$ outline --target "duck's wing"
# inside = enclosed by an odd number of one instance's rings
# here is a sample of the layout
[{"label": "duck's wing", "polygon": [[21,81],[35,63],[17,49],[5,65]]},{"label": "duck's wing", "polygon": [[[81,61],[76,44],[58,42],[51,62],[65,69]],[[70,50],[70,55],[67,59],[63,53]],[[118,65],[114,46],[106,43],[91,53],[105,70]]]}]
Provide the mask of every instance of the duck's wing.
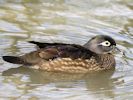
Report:
[{"label": "duck's wing", "polygon": [[68,45],[70,44],[60,43],[44,43],[33,41],[28,41],[28,42],[36,45],[40,48],[44,48],[52,46],[61,46]]},{"label": "duck's wing", "polygon": [[16,64],[32,65],[33,65],[38,63],[43,60],[50,61],[48,60],[52,60],[58,58],[67,58],[76,59],[80,58],[84,59],[88,59],[94,55],[94,53],[81,46],[77,45],[73,46],[74,45],[62,45],[60,46],[53,46],[46,48],[40,49],[36,51],[34,51],[25,55],[19,57],[9,56],[3,56],[3,59],[8,62]]}]

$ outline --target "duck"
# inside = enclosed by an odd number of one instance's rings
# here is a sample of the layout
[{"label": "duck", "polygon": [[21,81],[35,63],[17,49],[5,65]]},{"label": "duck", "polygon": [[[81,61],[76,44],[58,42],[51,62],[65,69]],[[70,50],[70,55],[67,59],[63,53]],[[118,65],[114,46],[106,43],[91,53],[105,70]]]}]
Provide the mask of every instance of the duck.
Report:
[{"label": "duck", "polygon": [[33,41],[29,41],[29,43],[33,43],[33,44],[37,45],[38,49],[29,53],[19,56],[2,56],[3,60],[9,63],[18,64],[20,64],[24,66],[30,66],[30,68],[37,69],[50,72],[54,72],[73,73],[85,73],[101,71],[105,70],[114,69],[116,65],[115,57],[114,52],[119,49],[117,48],[115,40],[111,37],[107,35],[97,35],[93,37],[88,41],[88,42],[83,45],[75,44],[56,43],[44,43]]}]

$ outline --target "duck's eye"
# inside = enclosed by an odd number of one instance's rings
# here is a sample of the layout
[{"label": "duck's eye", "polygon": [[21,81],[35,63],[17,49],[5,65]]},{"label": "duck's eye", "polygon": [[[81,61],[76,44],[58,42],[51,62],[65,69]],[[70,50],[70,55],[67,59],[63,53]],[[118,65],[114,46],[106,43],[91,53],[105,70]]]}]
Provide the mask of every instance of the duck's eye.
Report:
[{"label": "duck's eye", "polygon": [[101,46],[110,46],[111,44],[109,41],[105,41],[99,44],[103,45]]}]

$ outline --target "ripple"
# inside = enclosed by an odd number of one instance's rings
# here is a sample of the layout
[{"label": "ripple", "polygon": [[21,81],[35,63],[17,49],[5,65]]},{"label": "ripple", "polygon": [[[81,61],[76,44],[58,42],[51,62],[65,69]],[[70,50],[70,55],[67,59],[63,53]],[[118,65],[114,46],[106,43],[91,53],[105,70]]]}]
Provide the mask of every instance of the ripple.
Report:
[{"label": "ripple", "polygon": [[[47,100],[57,99],[66,100],[70,99],[73,100],[81,100],[81,98],[85,100],[97,100],[101,99],[110,100],[115,99],[126,100],[124,99],[132,100],[133,96],[133,80],[132,76],[133,70],[132,63],[133,65],[133,27],[132,20],[133,16],[132,5],[132,0],[83,0],[85,1],[77,0],[64,0],[66,1],[58,0],[36,0],[38,1],[32,0],[13,0],[15,1],[7,0],[1,0],[0,8],[0,55],[20,55],[36,50],[36,46],[26,42],[30,40],[45,42],[50,42],[73,43],[82,45],[92,37],[99,34],[103,34],[112,36],[116,41],[119,48],[125,52],[125,56],[120,54],[116,54],[116,58],[117,64],[115,71],[110,71],[101,73],[85,75],[70,75],[55,73],[51,73],[34,70],[4,62],[0,57],[0,82],[1,86],[0,91],[0,98],[6,100],[12,99],[17,100],[17,99],[22,100],[26,99],[43,100],[44,98]],[[8,90],[6,94],[2,91]]]}]

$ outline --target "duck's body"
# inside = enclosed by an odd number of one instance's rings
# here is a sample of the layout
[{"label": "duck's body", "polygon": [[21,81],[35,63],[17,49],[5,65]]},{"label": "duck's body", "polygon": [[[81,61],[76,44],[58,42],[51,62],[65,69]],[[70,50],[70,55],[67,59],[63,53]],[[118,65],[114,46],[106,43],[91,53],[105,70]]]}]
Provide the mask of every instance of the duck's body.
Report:
[{"label": "duck's body", "polygon": [[[52,60],[46,61],[42,60],[39,65],[38,67],[38,64],[34,66],[33,67],[33,68],[40,69],[47,71],[53,71],[73,73],[86,73],[90,72],[99,71],[110,69],[114,67],[115,65],[115,61],[113,56],[111,55],[104,55],[101,57],[102,56],[98,57],[97,55],[97,58],[93,56],[91,58],[87,59],[88,58],[84,59],[82,58],[72,59],[68,57],[69,58],[59,58]],[[110,63],[107,59],[111,59],[114,61]],[[102,58],[103,59],[98,59],[98,58]],[[104,64],[103,62],[104,60]],[[107,64],[108,63],[110,64]]]},{"label": "duck's body", "polygon": [[[74,44],[53,43],[45,43],[33,42],[33,41],[29,43],[33,43],[36,44],[41,48],[36,51],[34,51],[25,55],[19,57],[9,56],[4,56],[3,59],[8,62],[18,64],[29,65],[33,67],[31,68],[39,69],[47,71],[61,72],[76,73],[85,73],[89,72],[98,71],[109,69],[114,67],[115,65],[115,61],[114,56],[110,53],[100,53],[103,51],[96,50],[96,52],[91,49],[90,50],[87,46],[89,45],[88,43],[83,46],[78,45]],[[113,44],[115,45],[114,41],[112,39],[112,46]],[[96,44],[92,45],[88,46],[90,47],[95,45]],[[89,40],[91,41],[93,40]],[[88,42],[90,43],[92,42]],[[107,51],[106,49],[105,51]]]}]

